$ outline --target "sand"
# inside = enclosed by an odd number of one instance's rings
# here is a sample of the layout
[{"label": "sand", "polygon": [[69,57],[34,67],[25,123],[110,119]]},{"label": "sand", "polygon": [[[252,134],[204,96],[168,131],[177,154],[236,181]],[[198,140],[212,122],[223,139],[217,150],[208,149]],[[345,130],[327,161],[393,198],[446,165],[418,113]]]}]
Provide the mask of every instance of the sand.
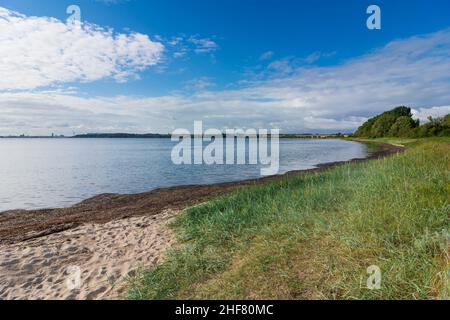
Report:
[{"label": "sand", "polygon": [[27,241],[12,244],[0,245],[0,299],[54,300],[71,299],[86,299],[90,300],[103,299],[119,299],[126,290],[127,278],[140,268],[154,266],[164,258],[166,250],[175,242],[174,237],[167,225],[176,214],[176,211],[169,210],[159,215],[135,217],[112,221],[104,224],[86,224],[76,228]]},{"label": "sand", "polygon": [[320,165],[315,169],[304,171],[293,171],[279,176],[222,184],[177,187],[160,189],[145,193],[129,195],[106,194],[97,196],[72,207],[27,211],[19,210],[0,213],[0,299],[26,299],[30,300],[53,299],[118,299],[126,293],[127,278],[137,270],[154,266],[164,259],[166,250],[175,244],[175,237],[167,226],[173,217],[184,209],[243,187],[277,181],[290,177],[303,175],[307,172],[318,172],[331,169],[339,165],[377,159],[404,151],[403,147],[380,143],[376,143],[379,149],[366,158]]}]

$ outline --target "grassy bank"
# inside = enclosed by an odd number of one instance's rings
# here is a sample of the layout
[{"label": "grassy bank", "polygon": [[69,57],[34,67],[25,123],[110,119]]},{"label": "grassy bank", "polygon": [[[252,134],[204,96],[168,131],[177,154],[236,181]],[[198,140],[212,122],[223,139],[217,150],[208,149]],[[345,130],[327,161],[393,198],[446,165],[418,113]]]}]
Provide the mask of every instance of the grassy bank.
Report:
[{"label": "grassy bank", "polygon": [[[408,149],[405,153],[380,160],[345,165],[329,171],[291,178],[261,186],[250,187],[188,210],[179,217],[173,227],[180,236],[181,249],[171,252],[167,261],[155,269],[143,272],[131,280],[130,299],[174,299],[185,298],[218,299],[415,299],[433,298],[449,299],[449,225],[450,203],[450,138],[429,140],[406,140]],[[367,290],[366,285],[368,276],[367,268],[373,264],[382,269],[382,290]]]}]

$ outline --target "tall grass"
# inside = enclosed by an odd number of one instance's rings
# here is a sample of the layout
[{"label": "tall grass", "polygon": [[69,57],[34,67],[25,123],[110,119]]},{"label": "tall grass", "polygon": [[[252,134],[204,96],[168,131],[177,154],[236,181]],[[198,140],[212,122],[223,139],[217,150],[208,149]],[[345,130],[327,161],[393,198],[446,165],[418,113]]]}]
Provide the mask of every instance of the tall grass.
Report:
[{"label": "tall grass", "polygon": [[[136,299],[328,299],[450,299],[449,282],[450,147],[449,140],[414,143],[406,153],[375,161],[345,165],[329,171],[286,179],[265,185],[244,188],[234,193],[188,210],[179,217],[173,226],[180,235],[181,248],[171,252],[167,261],[154,269],[143,272],[132,279],[128,298]],[[380,290],[369,290],[366,286],[368,276],[367,267],[377,265],[382,270],[382,285]]]}]

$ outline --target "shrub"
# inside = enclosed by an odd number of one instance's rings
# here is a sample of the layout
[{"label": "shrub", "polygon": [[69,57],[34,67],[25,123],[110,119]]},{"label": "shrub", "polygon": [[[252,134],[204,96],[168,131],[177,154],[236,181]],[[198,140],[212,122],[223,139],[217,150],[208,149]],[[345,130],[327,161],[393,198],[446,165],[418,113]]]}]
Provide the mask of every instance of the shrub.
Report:
[{"label": "shrub", "polygon": [[450,136],[450,114],[446,116],[441,118],[435,118],[429,117],[429,122],[419,127],[416,132],[415,136],[419,138],[439,136]]},{"label": "shrub", "polygon": [[401,106],[370,119],[359,128],[354,135],[357,137],[373,138],[392,137],[415,137],[419,138],[428,137],[435,137],[450,136],[450,114],[442,118],[428,118],[429,122],[421,126],[419,120],[414,120],[412,116],[411,109],[407,107]]},{"label": "shrub", "polygon": [[402,117],[397,118],[396,122],[392,125],[389,131],[389,136],[394,137],[406,137],[411,136],[412,133],[416,123],[415,122],[412,118],[406,116],[402,116]]}]

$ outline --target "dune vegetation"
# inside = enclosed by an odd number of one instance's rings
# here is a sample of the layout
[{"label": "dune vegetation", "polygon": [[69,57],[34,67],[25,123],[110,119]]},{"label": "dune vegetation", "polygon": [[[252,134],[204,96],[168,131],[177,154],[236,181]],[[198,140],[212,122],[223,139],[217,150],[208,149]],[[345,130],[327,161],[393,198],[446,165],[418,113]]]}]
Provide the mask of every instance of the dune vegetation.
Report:
[{"label": "dune vegetation", "polygon": [[[167,260],[152,270],[143,271],[131,279],[128,298],[133,299],[444,299],[450,299],[449,279],[450,185],[450,138],[383,140],[388,142],[402,143],[407,146],[406,152],[378,160],[346,164],[330,170],[281,180],[263,185],[248,187],[187,210],[181,214],[172,226],[179,236],[179,246],[171,251]],[[369,266],[378,266],[381,271],[381,290],[368,290],[367,283]]]}]

